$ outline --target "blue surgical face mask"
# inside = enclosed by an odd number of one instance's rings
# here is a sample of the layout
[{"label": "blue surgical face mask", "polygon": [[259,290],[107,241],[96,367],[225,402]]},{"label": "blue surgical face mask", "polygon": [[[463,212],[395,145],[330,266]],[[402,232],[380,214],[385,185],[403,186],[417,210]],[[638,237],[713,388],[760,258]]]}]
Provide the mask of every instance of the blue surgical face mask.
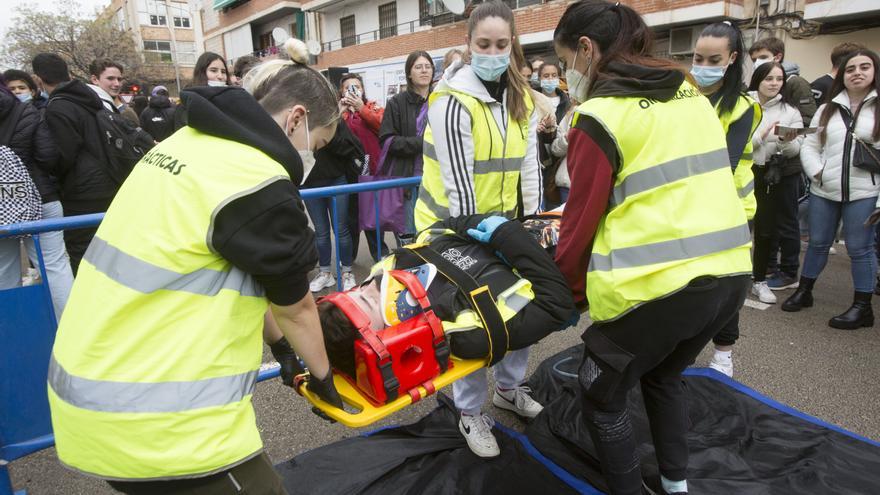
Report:
[{"label": "blue surgical face mask", "polygon": [[50,95],[49,94],[47,91],[43,90],[42,92],[41,90],[41,97],[46,100],[48,100]]},{"label": "blue surgical face mask", "polygon": [[700,88],[705,88],[713,85],[722,79],[726,72],[727,66],[692,66],[691,72]]},{"label": "blue surgical face mask", "polygon": [[25,93],[15,95],[22,103],[27,103],[31,101],[32,101],[32,94],[29,92]]},{"label": "blue surgical face mask", "polygon": [[474,73],[483,81],[497,81],[510,65],[510,52],[498,55],[488,55],[476,53],[471,53],[471,67]]},{"label": "blue surgical face mask", "polygon": [[531,83],[536,84],[538,83],[538,79],[539,77],[537,73],[535,71],[530,77],[530,79]]},{"label": "blue surgical face mask", "polygon": [[555,92],[559,85],[559,78],[554,78],[552,79],[542,79],[540,83],[542,90],[547,93],[555,93]]}]

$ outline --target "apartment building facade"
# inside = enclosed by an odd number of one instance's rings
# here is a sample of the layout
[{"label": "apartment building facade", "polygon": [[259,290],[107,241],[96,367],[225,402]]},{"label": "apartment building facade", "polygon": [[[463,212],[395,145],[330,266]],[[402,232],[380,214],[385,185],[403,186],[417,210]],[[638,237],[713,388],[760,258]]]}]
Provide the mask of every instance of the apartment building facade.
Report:
[{"label": "apartment building facade", "polygon": [[287,36],[295,36],[302,39],[305,35],[305,27],[300,2],[281,0],[193,0],[197,5],[202,21],[204,40],[204,50],[218,53],[224,56],[231,64],[239,57],[246,55],[254,55],[262,58],[273,56],[276,52],[276,41],[271,33],[279,28],[283,29]]},{"label": "apartment building facade", "polygon": [[[786,40],[790,59],[799,62],[806,78],[817,77],[828,70],[828,55],[835,44],[845,40],[861,41],[880,50],[880,1],[874,0],[622,0],[640,13],[657,34],[656,54],[688,63],[696,37],[704,25],[720,20],[736,20],[743,25],[747,46],[758,36],[776,35]],[[324,69],[335,67],[364,76],[368,96],[382,103],[405,83],[403,64],[408,53],[415,50],[426,50],[438,64],[449,49],[465,47],[466,21],[447,10],[441,0],[312,0],[302,4],[308,29],[304,37],[321,42],[322,52],[317,58],[317,67]],[[504,0],[514,11],[520,41],[528,57],[540,56],[553,60],[552,33],[559,19],[571,0]]]},{"label": "apartment building facade", "polygon": [[150,84],[162,84],[167,86],[172,93],[177,93],[190,80],[195,62],[202,50],[201,27],[201,20],[188,1],[172,0],[113,0],[103,13],[121,29],[132,33],[136,47],[143,60],[142,74]]}]

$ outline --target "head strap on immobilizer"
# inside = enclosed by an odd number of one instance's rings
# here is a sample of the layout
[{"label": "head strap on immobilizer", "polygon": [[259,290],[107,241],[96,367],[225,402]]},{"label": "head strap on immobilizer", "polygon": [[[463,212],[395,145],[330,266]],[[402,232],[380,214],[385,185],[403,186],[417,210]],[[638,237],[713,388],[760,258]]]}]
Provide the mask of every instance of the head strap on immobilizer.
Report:
[{"label": "head strap on immobilizer", "polygon": [[509,336],[505,321],[500,313],[496,300],[490,290],[488,285],[481,285],[466,272],[426,245],[417,246],[413,245],[402,249],[406,249],[425,261],[435,265],[440,272],[463,292],[482,321],[489,341],[489,366],[496,364],[504,357],[509,347]]},{"label": "head strap on immobilizer", "polygon": [[450,354],[449,348],[441,322],[434,312],[429,300],[428,300],[426,290],[416,275],[410,272],[402,270],[389,270],[388,274],[403,284],[418,303],[423,312],[418,317],[424,319],[429,325],[432,331],[433,337],[433,346],[437,362],[440,367],[442,372],[447,372]]},{"label": "head strap on immobilizer", "polygon": [[388,402],[397,398],[399,390],[399,381],[393,373],[390,353],[385,345],[372,329],[370,325],[370,317],[344,292],[336,292],[318,299],[318,303],[326,301],[331,303],[341,310],[352,324],[357,328],[358,332],[372,350],[376,354]]}]

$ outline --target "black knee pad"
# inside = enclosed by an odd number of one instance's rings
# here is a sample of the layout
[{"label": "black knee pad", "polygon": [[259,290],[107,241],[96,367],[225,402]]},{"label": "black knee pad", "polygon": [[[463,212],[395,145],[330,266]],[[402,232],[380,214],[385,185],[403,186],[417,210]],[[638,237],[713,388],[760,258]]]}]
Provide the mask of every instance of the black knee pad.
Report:
[{"label": "black knee pad", "polygon": [[[597,409],[621,409],[625,408],[626,390],[620,390],[626,370],[634,356],[615,344],[599,332],[588,330],[584,337],[585,345],[584,356],[578,371],[578,379],[583,391],[584,399],[594,404]],[[613,404],[620,405],[620,407],[606,407]]]}]

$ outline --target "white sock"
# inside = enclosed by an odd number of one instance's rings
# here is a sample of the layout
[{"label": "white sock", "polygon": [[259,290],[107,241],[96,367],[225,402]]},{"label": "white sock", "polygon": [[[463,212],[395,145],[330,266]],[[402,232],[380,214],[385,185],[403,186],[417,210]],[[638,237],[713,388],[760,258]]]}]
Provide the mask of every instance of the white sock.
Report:
[{"label": "white sock", "polygon": [[474,409],[464,410],[463,408],[461,411],[462,415],[473,416],[480,416],[481,412],[481,408],[476,408]]},{"label": "white sock", "polygon": [[669,494],[682,492],[687,493],[687,484],[686,480],[677,481],[673,481],[669,480],[661,475],[661,481],[662,487],[664,491]]},{"label": "white sock", "polygon": [[715,352],[715,356],[722,359],[726,360],[730,360],[732,356],[732,350],[726,351],[721,351],[716,349]]}]

